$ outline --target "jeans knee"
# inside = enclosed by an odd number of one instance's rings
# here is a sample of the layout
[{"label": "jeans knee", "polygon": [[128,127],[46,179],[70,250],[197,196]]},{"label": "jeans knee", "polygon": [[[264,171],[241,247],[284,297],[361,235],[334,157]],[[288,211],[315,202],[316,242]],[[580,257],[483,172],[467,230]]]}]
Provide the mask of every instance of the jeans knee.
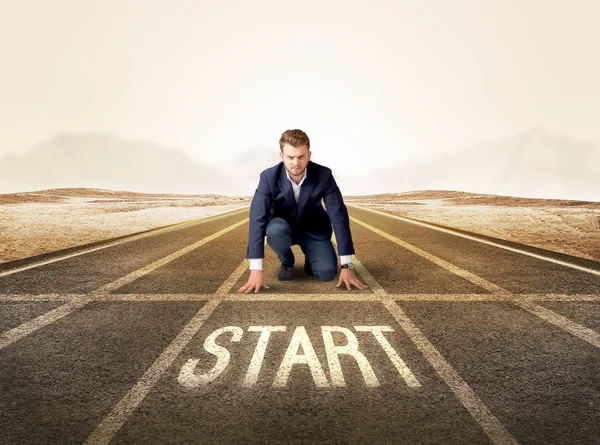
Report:
[{"label": "jeans knee", "polygon": [[320,281],[327,282],[332,281],[335,277],[337,273],[337,266],[329,267],[322,268],[314,271],[315,275]]},{"label": "jeans knee", "polygon": [[268,224],[266,230],[266,237],[280,237],[285,236],[289,234],[289,223],[282,218],[277,217],[271,220]]}]

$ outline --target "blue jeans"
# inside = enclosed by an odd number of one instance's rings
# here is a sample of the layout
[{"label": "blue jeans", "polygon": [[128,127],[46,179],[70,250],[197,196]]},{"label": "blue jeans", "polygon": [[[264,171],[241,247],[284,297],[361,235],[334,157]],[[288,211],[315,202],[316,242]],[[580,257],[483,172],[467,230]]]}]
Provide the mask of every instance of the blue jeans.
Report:
[{"label": "blue jeans", "polygon": [[288,266],[293,266],[295,262],[294,255],[291,248],[292,245],[299,244],[302,251],[310,263],[313,272],[318,279],[322,281],[330,281],[334,279],[337,273],[337,257],[331,240],[316,240],[303,233],[294,233],[288,222],[284,219],[280,217],[274,217],[268,224],[266,228],[267,243],[277,255],[282,264]]}]

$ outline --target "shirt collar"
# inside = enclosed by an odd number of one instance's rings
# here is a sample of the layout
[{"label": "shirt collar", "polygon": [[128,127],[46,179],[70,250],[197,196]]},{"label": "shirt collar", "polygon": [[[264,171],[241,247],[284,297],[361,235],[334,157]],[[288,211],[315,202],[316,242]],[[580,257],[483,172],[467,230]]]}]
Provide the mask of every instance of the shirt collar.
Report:
[{"label": "shirt collar", "polygon": [[[297,186],[301,186],[307,176],[308,166],[307,166],[304,172],[304,174],[301,180],[297,185]],[[294,184],[292,185],[296,185],[296,184],[291,178],[287,169],[284,167],[288,180]]]}]

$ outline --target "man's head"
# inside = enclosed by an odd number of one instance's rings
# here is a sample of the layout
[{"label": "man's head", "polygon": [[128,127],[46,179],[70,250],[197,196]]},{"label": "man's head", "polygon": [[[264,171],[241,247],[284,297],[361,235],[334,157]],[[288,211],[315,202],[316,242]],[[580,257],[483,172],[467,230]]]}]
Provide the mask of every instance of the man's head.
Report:
[{"label": "man's head", "polygon": [[311,155],[310,146],[310,141],[307,135],[302,130],[296,129],[284,131],[281,136],[279,143],[280,145],[280,155],[286,169],[291,177],[296,177],[301,178],[304,174],[306,168]]}]

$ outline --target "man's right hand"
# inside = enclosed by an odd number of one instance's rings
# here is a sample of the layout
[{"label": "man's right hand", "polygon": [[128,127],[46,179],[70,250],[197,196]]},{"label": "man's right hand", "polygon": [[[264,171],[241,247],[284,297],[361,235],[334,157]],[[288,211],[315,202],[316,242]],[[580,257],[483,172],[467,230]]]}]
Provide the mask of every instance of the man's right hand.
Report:
[{"label": "man's right hand", "polygon": [[263,279],[264,275],[262,270],[251,270],[249,278],[246,284],[239,289],[238,292],[250,293],[253,289],[255,293],[258,293],[261,287],[269,288],[269,286],[265,284]]}]

